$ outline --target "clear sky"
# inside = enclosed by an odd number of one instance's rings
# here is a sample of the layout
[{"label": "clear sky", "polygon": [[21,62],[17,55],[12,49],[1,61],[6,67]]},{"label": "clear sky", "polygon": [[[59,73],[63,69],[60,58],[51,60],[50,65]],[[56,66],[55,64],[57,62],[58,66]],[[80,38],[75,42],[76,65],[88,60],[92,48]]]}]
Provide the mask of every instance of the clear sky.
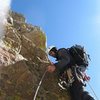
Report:
[{"label": "clear sky", "polygon": [[[11,9],[18,12],[23,14],[26,18],[28,23],[30,23],[34,25],[36,25],[42,28],[42,30],[46,33],[47,39],[47,46],[52,45],[54,45],[58,47],[58,48],[65,47],[69,47],[75,44],[80,44],[84,46],[89,54],[90,54],[91,60],[90,65],[88,68],[87,72],[91,77],[90,83],[98,98],[100,98],[100,55],[100,12],[100,0],[12,0]],[[87,84],[87,88],[90,93],[95,97],[91,90]]]}]

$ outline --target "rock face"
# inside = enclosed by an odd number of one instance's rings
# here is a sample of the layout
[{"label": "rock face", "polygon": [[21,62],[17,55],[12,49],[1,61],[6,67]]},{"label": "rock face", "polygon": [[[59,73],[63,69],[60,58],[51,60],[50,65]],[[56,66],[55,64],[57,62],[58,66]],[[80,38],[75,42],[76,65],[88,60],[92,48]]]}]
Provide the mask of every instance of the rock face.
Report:
[{"label": "rock face", "polygon": [[[45,54],[46,46],[46,39],[45,35],[41,30],[39,27],[30,25],[25,22],[25,18],[20,14],[14,12],[10,12],[10,15],[8,19],[7,18],[7,23],[5,31],[5,36],[1,42],[0,47],[0,100],[33,100],[35,93],[42,76],[45,71],[46,68],[49,63],[49,62],[46,52]],[[60,90],[60,89],[57,84],[56,74],[54,74],[46,73],[45,77],[38,93],[36,100],[70,100],[70,98],[68,93],[69,92]]]}]

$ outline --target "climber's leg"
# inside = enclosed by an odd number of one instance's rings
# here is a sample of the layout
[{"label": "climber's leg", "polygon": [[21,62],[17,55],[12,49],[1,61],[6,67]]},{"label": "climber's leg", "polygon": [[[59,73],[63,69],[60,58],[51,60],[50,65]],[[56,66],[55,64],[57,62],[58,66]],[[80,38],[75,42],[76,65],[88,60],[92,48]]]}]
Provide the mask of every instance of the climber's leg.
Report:
[{"label": "climber's leg", "polygon": [[88,92],[84,91],[83,90],[82,96],[82,100],[95,100]]}]

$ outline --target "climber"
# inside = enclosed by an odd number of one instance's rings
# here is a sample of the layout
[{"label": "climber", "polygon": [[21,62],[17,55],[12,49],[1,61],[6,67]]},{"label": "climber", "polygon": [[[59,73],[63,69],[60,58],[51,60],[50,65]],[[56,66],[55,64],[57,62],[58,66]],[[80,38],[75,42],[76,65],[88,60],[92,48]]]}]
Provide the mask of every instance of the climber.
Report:
[{"label": "climber", "polygon": [[[87,55],[83,49],[84,48],[79,45],[74,45],[76,46],[73,46],[67,49],[66,48],[62,48],[58,50],[57,49],[55,46],[50,46],[47,51],[49,55],[57,59],[55,60],[58,61],[58,62],[54,64],[55,66],[55,68],[54,67],[54,65],[53,67],[49,66],[48,65],[48,69],[53,68],[51,69],[56,69],[59,71],[59,75],[61,75],[64,71],[66,68],[71,68],[69,67],[77,64],[79,67],[78,69],[83,72],[85,72],[86,69],[88,65],[88,62]],[[75,51],[77,50],[78,50],[79,51],[77,52]],[[80,57],[81,54],[82,57]],[[74,51],[75,48],[76,50]],[[79,50],[77,49],[80,49],[81,50]]]},{"label": "climber", "polygon": [[59,62],[53,64],[53,63],[49,66],[48,67],[48,71],[51,72],[55,71],[57,69],[59,71],[59,75],[61,75],[66,67],[67,65],[68,67],[70,63],[70,59],[71,59],[69,54],[66,49],[63,48],[58,50],[57,49],[55,46],[51,46],[47,49],[49,50],[47,51],[49,55],[57,59],[55,60]]},{"label": "climber", "polygon": [[[75,65],[75,62],[72,56],[69,51],[69,49],[63,48],[56,50],[58,49],[54,46],[50,46],[47,51],[49,55],[57,59],[55,60],[58,62],[54,63],[53,63],[47,67],[47,71],[52,73],[53,72],[57,71],[58,73],[58,75],[59,77],[63,75],[64,71],[69,69],[70,68],[74,65]],[[84,91],[83,87],[83,83],[82,85],[81,82],[77,80],[74,80],[74,81],[70,87],[70,91],[72,99],[73,100],[94,100],[93,97],[90,96],[88,92]],[[80,68],[81,70],[79,71],[83,72],[86,70],[86,68],[85,70],[86,66],[84,66],[89,64],[81,64],[78,66],[82,66]],[[83,70],[84,68],[84,71]]]}]

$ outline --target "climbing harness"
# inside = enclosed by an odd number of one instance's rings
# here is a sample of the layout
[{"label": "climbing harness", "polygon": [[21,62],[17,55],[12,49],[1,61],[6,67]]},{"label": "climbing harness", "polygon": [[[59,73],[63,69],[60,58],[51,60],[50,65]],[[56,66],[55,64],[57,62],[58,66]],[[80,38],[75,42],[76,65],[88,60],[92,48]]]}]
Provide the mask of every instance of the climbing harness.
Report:
[{"label": "climbing harness", "polygon": [[40,81],[35,93],[33,100],[36,100],[37,95],[40,87],[45,76],[47,72],[47,70],[46,70],[43,75]]},{"label": "climbing harness", "polygon": [[[67,71],[64,72],[60,77],[58,81],[58,85],[61,89],[66,90],[71,86],[72,86],[73,82],[76,80],[82,83],[83,86],[86,86],[85,82],[83,81],[83,77],[82,73],[78,73],[80,72],[77,68],[73,68],[73,73],[71,68],[68,68]],[[75,67],[75,66],[74,65],[74,67]],[[77,67],[77,66],[76,65],[76,67]]]},{"label": "climbing harness", "polygon": [[74,77],[73,77],[71,69],[69,68],[70,69],[66,69],[68,70],[64,72],[60,77],[58,81],[58,85],[62,90],[66,90],[71,86],[74,81]]}]

